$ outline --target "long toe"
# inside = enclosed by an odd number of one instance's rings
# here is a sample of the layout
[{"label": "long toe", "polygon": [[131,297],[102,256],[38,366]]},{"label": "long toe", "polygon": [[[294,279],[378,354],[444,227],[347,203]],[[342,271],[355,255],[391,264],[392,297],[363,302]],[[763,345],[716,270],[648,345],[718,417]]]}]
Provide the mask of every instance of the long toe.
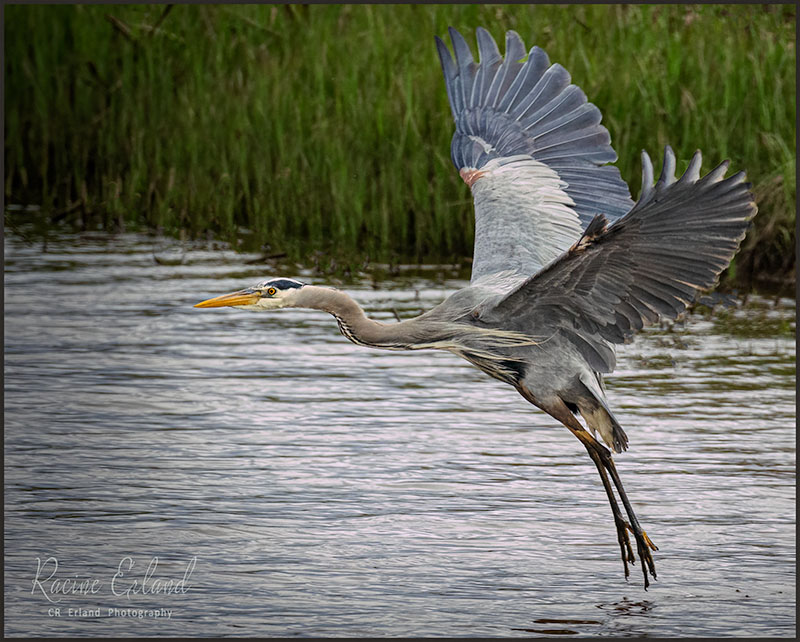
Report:
[{"label": "long toe", "polygon": [[630,574],[629,572],[628,563],[634,564],[636,559],[633,552],[628,534],[629,529],[633,532],[628,523],[620,516],[615,515],[615,523],[617,530],[618,544],[619,542],[621,557],[623,563],[626,581]]},{"label": "long toe", "polygon": [[651,550],[655,551],[659,550],[657,546],[652,542],[645,531],[642,530],[642,535],[647,545]]}]

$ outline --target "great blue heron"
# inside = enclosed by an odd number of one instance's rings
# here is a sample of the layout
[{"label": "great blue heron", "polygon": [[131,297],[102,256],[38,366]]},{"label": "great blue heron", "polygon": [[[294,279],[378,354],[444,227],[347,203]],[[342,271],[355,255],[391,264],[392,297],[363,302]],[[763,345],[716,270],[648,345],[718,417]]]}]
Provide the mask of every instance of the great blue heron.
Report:
[{"label": "great blue heron", "polygon": [[[727,161],[700,178],[701,154],[696,151],[681,179],[675,179],[676,156],[666,147],[661,175],[654,186],[651,159],[642,152],[642,192],[635,205],[617,169],[605,164],[617,160],[599,111],[571,81],[568,72],[535,46],[527,54],[518,33],[507,32],[505,59],[486,29],[476,30],[481,63],[475,63],[464,37],[450,28],[455,60],[441,39],[436,40],[456,129],[451,146],[452,160],[473,193],[476,222],[471,283],[419,317],[387,325],[368,318],[358,304],[344,292],[284,278],[268,279],[248,288],[198,303],[201,308],[229,306],[252,311],[296,307],[326,311],[334,316],[343,335],[358,345],[395,350],[441,349],[461,356],[489,375],[515,387],[524,398],[563,424],[583,443],[598,470],[613,513],[626,578],[635,559],[627,531],[633,532],[647,590],[649,573],[657,577],[651,550],[658,550],[642,528],[625,493],[610,452],[595,438],[597,434],[616,454],[627,448],[628,438],[609,407],[601,377],[615,368],[615,344],[627,342],[636,331],[662,317],[676,318],[700,291],[711,287],[736,252],[756,208],[742,171],[726,179]],[[616,487],[628,519],[621,512],[612,487]]]}]

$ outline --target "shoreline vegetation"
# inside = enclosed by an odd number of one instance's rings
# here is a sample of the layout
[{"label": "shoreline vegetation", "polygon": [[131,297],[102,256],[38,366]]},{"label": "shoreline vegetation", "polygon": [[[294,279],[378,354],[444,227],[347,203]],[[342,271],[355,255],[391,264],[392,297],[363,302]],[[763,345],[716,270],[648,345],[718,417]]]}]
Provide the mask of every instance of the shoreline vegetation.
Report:
[{"label": "shoreline vegetation", "polygon": [[703,150],[703,174],[728,157],[733,171],[746,170],[760,211],[731,268],[723,276],[723,288],[794,292],[796,179],[795,174],[795,5],[219,5],[7,5],[5,9],[5,224],[45,232],[56,229],[152,231],[184,239],[217,239],[236,248],[318,267],[319,271],[354,270],[370,264],[435,263],[469,265],[474,227],[471,196],[451,164],[448,150],[454,127],[432,38],[454,25],[474,47],[474,27],[484,25],[503,48],[505,30],[515,29],[529,48],[536,43],[570,72],[574,81],[601,110],[620,160],[616,163],[636,198],[640,187],[640,150],[646,149],[659,167],[664,144],[673,146],[681,173],[696,148]]}]

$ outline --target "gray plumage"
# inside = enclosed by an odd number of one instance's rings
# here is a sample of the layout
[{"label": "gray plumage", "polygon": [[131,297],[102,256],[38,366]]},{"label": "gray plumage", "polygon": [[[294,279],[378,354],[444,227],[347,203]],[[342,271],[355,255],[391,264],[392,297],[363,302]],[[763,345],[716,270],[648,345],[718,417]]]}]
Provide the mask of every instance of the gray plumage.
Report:
[{"label": "gray plumage", "polygon": [[[633,532],[647,589],[649,575],[656,576],[651,551],[657,549],[639,524],[608,450],[595,439],[596,434],[616,453],[628,448],[628,437],[610,409],[601,378],[615,368],[615,345],[630,340],[634,333],[661,318],[676,318],[699,291],[712,287],[737,250],[756,208],[742,171],[726,179],[727,161],[701,178],[701,152],[695,152],[685,173],[676,181],[674,152],[666,147],[661,175],[654,185],[650,157],[642,153],[642,192],[638,201],[619,212],[629,196],[617,172],[599,164],[616,158],[597,110],[569,80],[568,74],[535,46],[523,64],[524,48],[517,34],[508,32],[504,60],[487,31],[477,30],[481,63],[476,65],[463,38],[451,29],[456,61],[437,38],[447,90],[456,124],[452,157],[475,196],[476,224],[475,258],[471,283],[419,317],[388,325],[370,319],[353,299],[343,292],[284,279],[269,279],[251,288],[205,301],[195,307],[231,306],[256,310],[296,307],[319,309],[334,315],[344,336],[359,345],[394,350],[441,349],[461,356],[491,376],[515,387],[522,396],[563,424],[584,444],[600,475],[613,514],[626,575],[635,558],[627,533]],[[570,176],[586,177],[580,201]],[[614,487],[622,500],[627,520],[617,504]]]},{"label": "gray plumage", "polygon": [[466,167],[480,169],[493,158],[526,155],[548,166],[562,179],[584,229],[596,214],[603,214],[612,222],[627,212],[633,204],[626,184],[615,167],[605,165],[617,160],[607,129],[600,124],[602,114],[571,81],[569,73],[559,64],[550,65],[547,54],[537,46],[531,49],[525,62],[519,62],[527,54],[522,40],[515,31],[507,31],[505,60],[501,58],[495,42],[485,29],[477,28],[480,63],[475,63],[468,45],[458,31],[450,27],[449,32],[455,55],[455,62],[444,42],[437,37],[436,42],[456,129],[451,146],[452,159],[458,171]]},{"label": "gray plumage", "polygon": [[582,356],[594,370],[604,373],[613,371],[615,360],[610,344],[621,343],[631,338],[634,332],[662,317],[676,318],[694,298],[698,291],[710,288],[734,255],[756,210],[743,171],[722,181],[727,161],[699,180],[700,152],[696,152],[682,179],[674,181],[675,156],[667,146],[661,178],[654,186],[646,180],[653,175],[649,157],[643,152],[643,196],[627,215],[608,228],[602,215],[596,218],[573,248],[510,293],[483,317],[489,323],[512,318],[523,324],[535,318],[537,327],[542,328],[545,319],[579,348]]}]

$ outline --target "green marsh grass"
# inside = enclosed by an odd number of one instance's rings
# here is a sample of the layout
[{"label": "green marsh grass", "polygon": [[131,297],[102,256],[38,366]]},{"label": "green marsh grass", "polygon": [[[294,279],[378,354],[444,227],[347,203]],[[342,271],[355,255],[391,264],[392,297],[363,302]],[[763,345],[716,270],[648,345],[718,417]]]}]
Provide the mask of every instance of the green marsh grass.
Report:
[{"label": "green marsh grass", "polygon": [[310,5],[140,5],[5,5],[5,203],[36,204],[45,223],[60,222],[88,227],[155,229],[197,237],[212,236],[302,261],[315,250],[342,262],[385,261],[460,261],[471,254],[473,226],[471,196],[450,163],[449,146],[453,128],[433,39],[453,24],[474,44],[474,27],[484,25],[503,46],[505,29],[517,30],[529,48],[535,43],[570,71],[573,80],[602,111],[619,157],[618,166],[636,196],[640,188],[640,151],[645,148],[658,162],[665,143],[675,148],[681,171],[696,148],[704,150],[704,172],[728,157],[734,170],[745,168],[759,198],[760,213],[730,276],[743,283],[757,274],[793,274],[795,201],[795,9],[793,5]]}]

